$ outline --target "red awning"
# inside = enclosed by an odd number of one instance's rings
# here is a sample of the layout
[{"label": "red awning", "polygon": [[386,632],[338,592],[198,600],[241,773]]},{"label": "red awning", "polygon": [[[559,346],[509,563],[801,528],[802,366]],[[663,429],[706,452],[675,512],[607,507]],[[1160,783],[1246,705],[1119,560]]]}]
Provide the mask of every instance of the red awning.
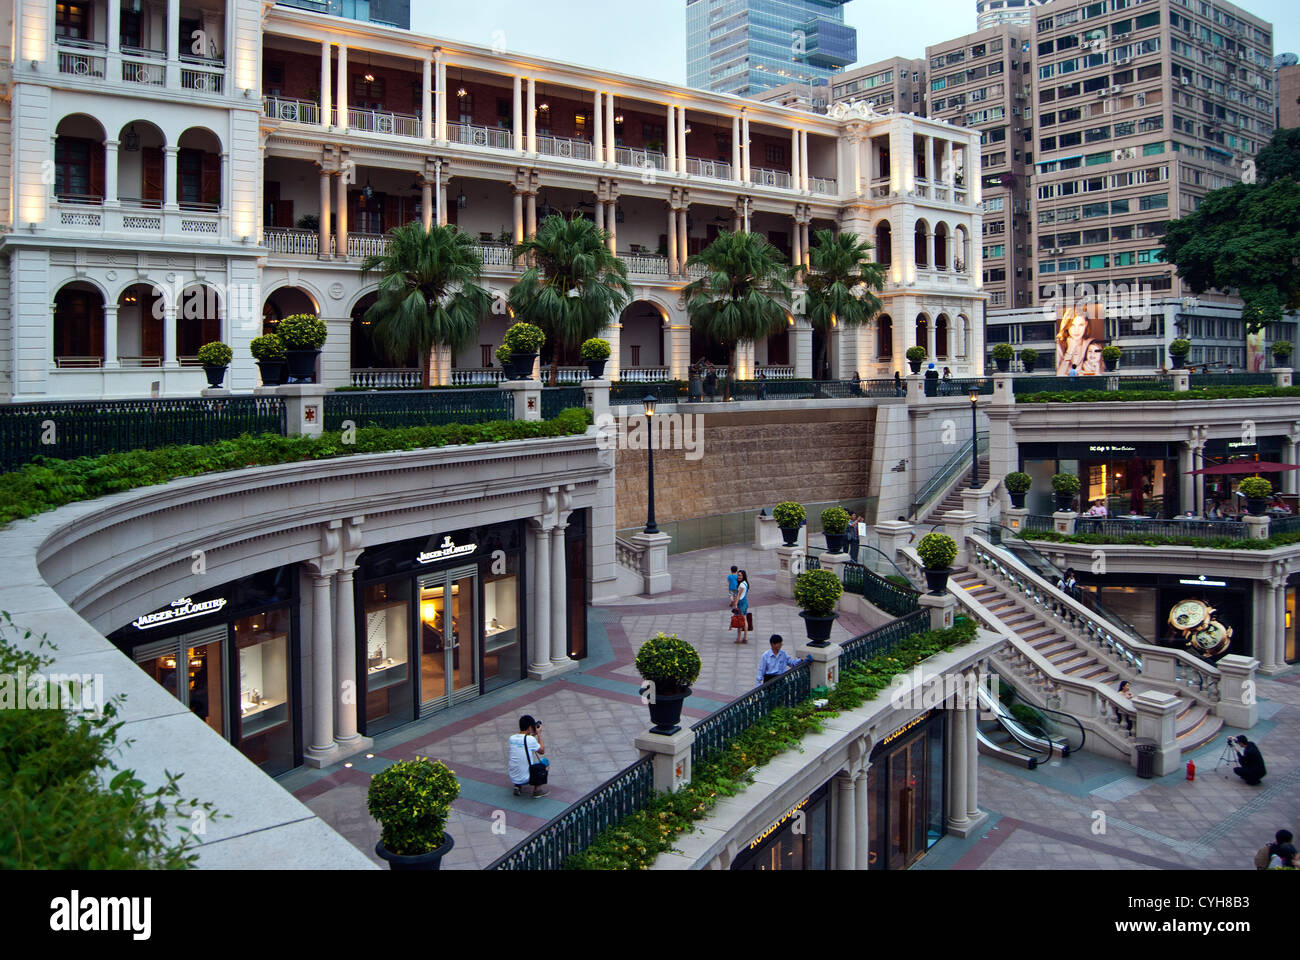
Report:
[{"label": "red awning", "polygon": [[1251,475],[1257,473],[1279,473],[1296,470],[1300,470],[1300,466],[1273,462],[1259,461],[1238,461],[1218,464],[1187,472],[1192,475]]}]

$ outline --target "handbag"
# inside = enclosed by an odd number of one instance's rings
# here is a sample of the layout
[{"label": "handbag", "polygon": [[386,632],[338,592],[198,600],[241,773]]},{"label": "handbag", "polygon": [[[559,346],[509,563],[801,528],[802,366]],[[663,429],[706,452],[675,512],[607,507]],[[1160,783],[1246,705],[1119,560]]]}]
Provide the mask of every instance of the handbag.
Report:
[{"label": "handbag", "polygon": [[752,632],[754,629],[752,612],[750,612],[745,614],[746,622],[746,627],[747,631]]},{"label": "handbag", "polygon": [[[547,784],[548,780],[548,764],[540,762],[530,762],[529,767],[529,784],[534,786]],[[525,735],[524,740],[526,758],[529,754],[527,740],[529,736]]]},{"label": "handbag", "polygon": [[731,617],[730,628],[737,629],[746,628],[747,625],[746,616],[738,612],[734,612]]}]

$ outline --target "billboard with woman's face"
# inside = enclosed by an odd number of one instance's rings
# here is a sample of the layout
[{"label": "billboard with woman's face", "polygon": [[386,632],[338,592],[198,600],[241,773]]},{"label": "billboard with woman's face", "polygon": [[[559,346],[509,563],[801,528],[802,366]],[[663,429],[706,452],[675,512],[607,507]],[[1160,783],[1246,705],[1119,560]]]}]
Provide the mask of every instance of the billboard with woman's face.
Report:
[{"label": "billboard with woman's face", "polygon": [[1073,367],[1079,375],[1097,375],[1105,372],[1101,352],[1105,344],[1105,325],[1099,305],[1066,311],[1059,320],[1056,341],[1056,370],[1058,376],[1069,376]]}]

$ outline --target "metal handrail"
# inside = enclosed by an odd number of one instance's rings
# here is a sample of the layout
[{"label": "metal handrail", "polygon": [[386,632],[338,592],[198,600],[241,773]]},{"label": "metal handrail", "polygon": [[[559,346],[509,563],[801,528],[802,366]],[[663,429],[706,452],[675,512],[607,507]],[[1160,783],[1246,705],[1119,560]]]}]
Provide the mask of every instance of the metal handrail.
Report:
[{"label": "metal handrail", "polygon": [[[924,510],[945,491],[960,474],[971,465],[971,439],[961,443],[959,448],[917,492],[909,506],[909,514],[914,520],[919,520]],[[976,457],[987,453],[989,448],[989,434],[985,432],[978,432],[975,437],[978,446]]]}]

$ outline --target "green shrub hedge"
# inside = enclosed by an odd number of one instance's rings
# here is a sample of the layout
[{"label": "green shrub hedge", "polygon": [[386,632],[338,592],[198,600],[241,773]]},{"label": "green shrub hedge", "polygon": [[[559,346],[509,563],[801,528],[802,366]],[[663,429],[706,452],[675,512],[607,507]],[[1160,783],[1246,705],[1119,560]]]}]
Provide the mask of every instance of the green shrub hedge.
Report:
[{"label": "green shrub hedge", "polygon": [[1115,544],[1153,546],[1187,546],[1213,549],[1267,550],[1300,542],[1300,532],[1278,534],[1265,539],[1200,538],[1193,536],[1168,536],[1140,533],[1112,536],[1101,534],[1082,534],[1064,535],[1051,531],[1023,531],[1020,535],[1022,539],[1064,543],[1095,544]]},{"label": "green shrub hedge", "polygon": [[344,443],[342,432],[326,432],[319,437],[283,436],[274,434],[248,435],[207,445],[174,446],[65,460],[42,458],[0,476],[0,524],[45,512],[63,505],[189,476],[267,465],[353,455],[581,434],[593,420],[585,408],[570,408],[548,421],[492,421],[470,425],[453,424],[402,428],[357,428],[353,443]]},{"label": "green shrub hedge", "polygon": [[1016,403],[1081,403],[1104,402],[1159,401],[1182,401],[1257,398],[1291,397],[1300,396],[1300,387],[1280,387],[1264,385],[1245,386],[1192,388],[1183,392],[1144,390],[1118,390],[1114,391],[1077,389],[1064,391],[1047,391],[1015,396]]}]

